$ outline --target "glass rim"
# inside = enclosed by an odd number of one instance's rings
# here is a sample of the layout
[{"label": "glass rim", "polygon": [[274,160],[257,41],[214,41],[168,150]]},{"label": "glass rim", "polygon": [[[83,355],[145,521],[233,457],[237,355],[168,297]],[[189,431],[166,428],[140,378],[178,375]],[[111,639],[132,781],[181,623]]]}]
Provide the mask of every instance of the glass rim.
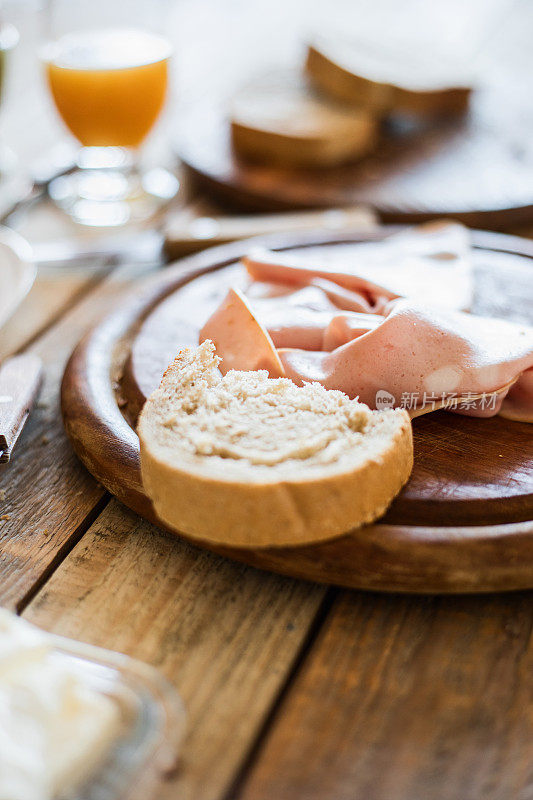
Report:
[{"label": "glass rim", "polygon": [[[174,47],[168,38],[162,34],[155,33],[149,29],[142,28],[114,26],[109,26],[102,28],[98,27],[69,31],[55,38],[48,38],[38,50],[38,59],[45,64],[54,64],[59,67],[67,69],[74,69],[81,72],[104,71],[108,72],[135,69],[139,67],[171,60],[174,54]],[[80,38],[103,32],[112,35],[117,32],[121,34],[130,32],[135,34],[139,33],[146,34],[153,39],[157,39],[162,46],[162,55],[155,60],[143,60],[138,63],[105,67],[81,66],[71,67],[58,63],[59,59],[65,45],[71,40],[75,42]]]}]

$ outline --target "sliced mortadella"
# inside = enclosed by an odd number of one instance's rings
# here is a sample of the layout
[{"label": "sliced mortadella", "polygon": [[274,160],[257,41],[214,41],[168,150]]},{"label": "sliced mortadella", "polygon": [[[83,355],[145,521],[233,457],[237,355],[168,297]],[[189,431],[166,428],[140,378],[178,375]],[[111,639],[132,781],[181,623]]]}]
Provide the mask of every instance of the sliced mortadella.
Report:
[{"label": "sliced mortadella", "polygon": [[368,278],[400,296],[412,298],[416,302],[429,303],[456,310],[469,310],[472,304],[473,288],[470,233],[467,228],[459,223],[446,220],[440,220],[405,229],[378,242],[367,242],[354,246],[340,246],[337,251],[337,258],[349,264],[354,263],[353,269],[363,278]]},{"label": "sliced mortadella", "polygon": [[380,318],[373,314],[347,311],[343,313],[318,286],[306,286],[287,293],[271,297],[264,296],[252,299],[252,306],[256,317],[268,331],[276,347],[295,347],[308,350],[331,350],[379,324]]},{"label": "sliced mortadella", "polygon": [[270,301],[274,299],[282,298],[287,295],[290,295],[298,291],[298,287],[291,286],[290,284],[261,281],[250,281],[244,290],[246,297],[253,301],[260,300]]},{"label": "sliced mortadella", "polygon": [[230,289],[223,302],[204,325],[199,334],[199,343],[209,339],[214,343],[217,353],[222,359],[220,366],[223,375],[231,369],[240,370],[267,370],[271,378],[284,377],[284,370],[276,349],[268,332],[257,319],[243,294],[237,289]]},{"label": "sliced mortadella", "polygon": [[[338,306],[323,292],[321,288],[309,285],[301,287],[289,287],[285,284],[269,284],[269,286],[280,286],[285,288],[285,292],[272,295],[258,295],[247,290],[246,295],[255,308],[261,309],[262,312],[284,308],[304,308],[319,312],[338,312]],[[251,289],[265,284],[253,283]]]},{"label": "sliced mortadella", "polygon": [[323,350],[324,332],[333,317],[332,312],[322,311],[315,311],[305,307],[294,307],[286,306],[277,308],[265,309],[256,307],[256,313],[261,322],[268,332],[276,348],[289,347],[295,347],[306,350]]},{"label": "sliced mortadella", "polygon": [[461,224],[445,221],[439,221],[408,229],[379,241],[340,245],[329,251],[325,259],[303,252],[276,253],[265,250],[255,250],[242,261],[253,280],[302,285],[325,280],[358,296],[359,307],[347,305],[342,299],[337,305],[348,310],[383,313],[386,303],[399,297],[409,297],[418,302],[429,302],[446,308],[466,310],[470,308],[473,294],[469,233]]},{"label": "sliced mortadella", "polygon": [[377,315],[346,312],[317,312],[304,307],[286,307],[266,311],[258,309],[257,314],[261,322],[268,331],[276,348],[290,347],[311,351],[315,350],[331,351],[381,324],[383,318]]},{"label": "sliced mortadella", "polygon": [[512,420],[533,423],[533,369],[531,368],[521,374],[517,381],[510,389],[506,397],[504,398],[500,412],[501,416]]},{"label": "sliced mortadella", "polygon": [[322,345],[321,349],[324,351],[332,351],[365,334],[381,325],[383,320],[380,316],[372,314],[352,313],[347,313],[343,314],[338,314],[331,318],[323,333]]},{"label": "sliced mortadella", "polygon": [[310,285],[321,290],[325,297],[326,297],[339,308],[355,312],[368,313],[378,313],[377,308],[381,307],[384,302],[390,302],[389,297],[383,298],[374,297],[372,306],[367,297],[363,293],[350,290],[336,284],[332,281],[318,277],[310,280]]},{"label": "sliced mortadella", "polygon": [[297,382],[318,381],[328,388],[339,389],[352,397],[357,396],[371,407],[403,406],[415,416],[425,410],[430,411],[455,398],[455,411],[480,416],[491,416],[498,413],[504,394],[509,398],[503,402],[510,415],[513,396],[520,407],[521,418],[525,418],[524,406],[529,406],[529,377],[521,374],[533,368],[533,329],[508,322],[414,304],[407,300],[400,300],[378,326],[330,352],[309,352],[298,349],[281,349],[279,353],[287,376]]},{"label": "sliced mortadella", "polygon": [[[283,294],[273,292],[273,287],[267,294],[263,288],[249,296],[256,316],[268,331],[276,347],[290,346],[305,349],[321,349],[324,330],[333,315],[338,313],[338,309],[319,288],[310,286],[287,288],[287,284],[276,284],[286,288]],[[264,287],[268,285],[255,283],[252,287]]]},{"label": "sliced mortadella", "polygon": [[355,268],[353,272],[343,269],[339,270],[335,265],[326,265],[309,266],[309,260],[300,254],[284,253],[277,253],[262,249],[255,249],[242,260],[251,278],[257,281],[263,281],[299,285],[306,285],[318,278],[325,279],[352,292],[362,295],[366,304],[365,311],[370,310],[374,305],[392,300],[400,296],[374,282],[357,274]]},{"label": "sliced mortadella", "polygon": [[514,380],[493,392],[475,393],[471,392],[447,395],[443,394],[440,400],[434,401],[431,394],[426,403],[413,404],[407,411],[412,418],[443,408],[445,410],[468,416],[483,418],[493,417],[500,412],[504,400],[514,382]]}]

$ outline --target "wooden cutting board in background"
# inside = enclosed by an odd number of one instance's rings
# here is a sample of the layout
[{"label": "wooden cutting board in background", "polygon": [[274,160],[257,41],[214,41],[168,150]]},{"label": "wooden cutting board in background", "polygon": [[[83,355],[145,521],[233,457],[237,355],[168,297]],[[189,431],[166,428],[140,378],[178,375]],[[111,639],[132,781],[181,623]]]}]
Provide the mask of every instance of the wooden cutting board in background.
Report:
[{"label": "wooden cutting board in background", "polygon": [[472,226],[503,230],[533,221],[533,115],[531,111],[531,88],[526,96],[519,76],[515,83],[480,90],[472,99],[470,113],[463,118],[442,120],[416,132],[389,128],[383,132],[374,154],[352,165],[317,169],[292,169],[260,165],[237,158],[231,150],[229,124],[222,107],[201,105],[191,109],[181,122],[181,131],[175,138],[175,149],[195,186],[234,208],[259,211],[361,204],[370,206],[387,222],[418,222],[437,217],[454,217]]},{"label": "wooden cutting board in background", "polygon": [[[374,207],[385,221],[412,222],[439,216],[453,216],[474,227],[506,229],[533,221],[533,51],[531,44],[533,5],[527,0],[449,0],[445,3],[412,1],[400,4],[385,0],[379,3],[356,0],[318,4],[302,18],[290,2],[271,0],[260,36],[252,13],[239,15],[239,27],[217,44],[206,35],[202,81],[196,61],[196,83],[188,72],[190,88],[186,103],[175,123],[174,145],[195,183],[225,202],[242,209],[261,210],[365,204]],[[282,67],[302,68],[305,54],[302,47],[284,60],[283,42],[291,38],[301,41],[308,30],[327,31],[334,26],[347,35],[368,36],[378,45],[391,37],[411,48],[418,37],[430,48],[443,42],[467,54],[466,61],[480,72],[481,87],[472,97],[470,112],[465,118],[438,122],[419,132],[388,128],[374,154],[348,167],[315,170],[291,170],[259,166],[236,159],[230,150],[228,117],[229,98],[238,86],[248,82],[261,71]],[[275,34],[273,21],[283,20],[283,36]],[[214,99],[207,102],[198,98],[222,96],[223,102],[217,106]],[[233,63],[237,74],[226,75]]]},{"label": "wooden cutting board in background", "polygon": [[[302,547],[255,550],[216,548],[216,552],[267,569],[307,579],[354,587],[397,591],[442,592],[488,591],[533,587],[533,426],[498,418],[482,420],[438,412],[414,420],[415,465],[412,477],[383,520],[327,543]],[[248,244],[241,242],[207,251],[155,276],[124,300],[114,313],[94,329],[75,351],[65,373],[62,390],[62,406],[66,430],[79,456],[97,479],[130,508],[156,522],[154,511],[141,485],[138,441],[134,428],[136,416],[146,394],[156,387],[163,371],[181,345],[195,344],[203,314],[190,314],[190,292],[205,300],[205,316],[228,282],[237,259],[245,252]],[[474,233],[475,293],[473,311],[531,321],[533,298],[533,250],[530,242],[496,234]],[[276,249],[311,248],[325,253],[361,240],[387,235],[384,229],[375,233],[339,236],[332,233],[288,234],[265,241]]]}]

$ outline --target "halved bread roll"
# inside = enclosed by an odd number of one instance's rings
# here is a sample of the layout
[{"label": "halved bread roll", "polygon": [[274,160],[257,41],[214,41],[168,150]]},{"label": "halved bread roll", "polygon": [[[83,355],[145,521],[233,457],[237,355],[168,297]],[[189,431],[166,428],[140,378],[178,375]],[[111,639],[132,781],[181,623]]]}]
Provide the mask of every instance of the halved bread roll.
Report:
[{"label": "halved bread roll", "polygon": [[409,477],[413,461],[412,431],[408,415],[402,410],[375,412],[340,392],[328,390],[315,383],[298,387],[286,378],[270,379],[265,371],[230,371],[222,378],[213,342],[207,341],[195,349],[184,349],[165,373],[161,385],[146,402],[138,424],[143,484],[162,523],[193,538],[228,546],[251,547],[294,545],[329,539],[376,519],[383,513]]}]

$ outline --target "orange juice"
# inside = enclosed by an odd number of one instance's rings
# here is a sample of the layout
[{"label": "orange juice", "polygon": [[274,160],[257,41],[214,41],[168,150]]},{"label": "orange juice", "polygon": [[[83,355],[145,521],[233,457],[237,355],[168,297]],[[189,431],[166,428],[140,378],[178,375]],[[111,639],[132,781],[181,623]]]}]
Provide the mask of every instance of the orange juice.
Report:
[{"label": "orange juice", "polygon": [[106,29],[65,36],[47,47],[44,57],[48,81],[57,108],[65,124],[83,146],[108,146],[137,147],[149,133],[163,106],[167,88],[170,45],[165,39],[140,30],[116,29]]}]

